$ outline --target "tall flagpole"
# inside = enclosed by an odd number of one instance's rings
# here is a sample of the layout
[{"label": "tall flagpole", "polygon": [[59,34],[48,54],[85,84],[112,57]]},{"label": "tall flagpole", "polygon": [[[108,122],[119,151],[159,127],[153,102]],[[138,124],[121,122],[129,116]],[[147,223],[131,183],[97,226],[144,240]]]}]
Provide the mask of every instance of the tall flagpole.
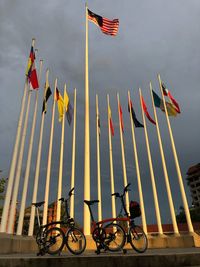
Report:
[{"label": "tall flagpole", "polygon": [[[12,159],[10,169],[8,182],[6,194],[5,198],[4,205],[1,222],[1,227],[0,232],[6,232],[6,228],[8,217],[9,210],[10,206],[11,196],[14,180],[15,170],[17,161],[17,157],[20,139],[21,135],[21,131],[23,119],[25,104],[26,100],[26,96],[28,88],[28,81],[27,77],[26,77],[24,89],[24,93],[22,99],[21,105],[21,109],[18,122],[17,130],[14,148],[13,151]],[[32,39],[32,45],[34,48],[35,40],[35,39]]]},{"label": "tall flagpole", "polygon": [[101,181],[100,164],[100,150],[99,129],[100,125],[99,124],[99,116],[98,99],[98,95],[96,95],[96,131],[97,149],[97,184],[98,200],[99,200],[98,205],[98,221],[101,221],[102,219],[102,207],[101,190]]},{"label": "tall flagpole", "polygon": [[29,178],[31,162],[32,154],[33,143],[35,131],[36,120],[38,105],[38,89],[35,96],[35,105],[33,118],[32,125],[31,134],[29,144],[29,148],[28,152],[26,168],[24,182],[20,209],[18,223],[16,235],[20,235],[22,234],[23,223],[24,219],[25,207],[27,194]]},{"label": "tall flagpole", "polygon": [[177,225],[175,212],[173,202],[170,185],[167,170],[164,153],[162,143],[160,132],[157,115],[156,109],[154,103],[153,95],[152,90],[152,85],[150,81],[150,89],[152,104],[154,112],[154,114],[156,125],[158,139],[160,151],[162,162],[163,169],[165,181],[168,198],[168,199],[170,210],[172,221],[174,232],[175,234],[179,234],[178,226]]},{"label": "tall flagpole", "polygon": [[[115,193],[114,180],[113,164],[112,149],[111,131],[110,125],[110,121],[109,106],[110,108],[109,101],[109,95],[107,95],[108,114],[108,129],[109,145],[109,150],[110,166],[110,172],[111,188],[111,195],[114,193]],[[115,196],[111,196],[111,200],[112,206],[112,217],[115,218],[116,218],[116,209]]]},{"label": "tall flagpole", "polygon": [[[45,195],[44,202],[45,200],[43,211],[43,223],[41,224],[45,225],[47,222],[48,207],[49,197],[50,178],[51,173],[51,169],[52,151],[53,142],[54,126],[55,108],[55,100],[56,94],[57,82],[57,78],[56,78],[54,86],[54,95],[52,109],[51,129],[50,134],[49,148],[48,157],[47,169],[46,180],[45,191]],[[32,235],[32,233],[29,234]]]},{"label": "tall flagpole", "polygon": [[133,147],[134,151],[135,162],[136,166],[136,170],[138,185],[139,197],[140,201],[141,211],[142,224],[144,232],[147,234],[147,230],[146,217],[145,213],[144,204],[142,188],[141,182],[140,171],[138,159],[137,148],[136,142],[135,135],[134,127],[131,113],[130,98],[130,93],[128,90],[128,97],[130,113],[130,118],[132,134]]},{"label": "tall flagpole", "polygon": [[[86,5],[85,13],[86,19],[86,34],[85,55],[85,142],[84,163],[84,200],[90,200],[90,136],[89,115],[89,82],[88,61],[88,11],[87,2]],[[87,205],[84,205],[84,234],[86,235],[90,235],[90,214]]]},{"label": "tall flagpole", "polygon": [[[13,228],[15,219],[16,207],[18,194],[20,178],[21,176],[22,165],[23,159],[24,149],[26,137],[28,122],[29,113],[30,107],[31,96],[32,90],[30,90],[30,86],[29,85],[28,99],[27,104],[27,108],[25,116],[24,127],[23,129],[21,142],[19,155],[17,167],[16,172],[15,182],[13,192],[12,200],[10,210],[8,225],[8,233],[13,233]],[[40,61],[39,80],[40,80],[42,70],[42,66],[43,62],[41,61]]]},{"label": "tall flagpole", "polygon": [[[72,150],[72,158],[71,181],[71,189],[74,188],[75,184],[75,156],[76,140],[76,87],[74,90],[74,110],[73,129],[73,133]],[[72,194],[70,201],[70,215],[73,219],[74,217],[74,194]]]},{"label": "tall flagpole", "polygon": [[43,218],[42,223],[43,225],[47,223],[48,204],[49,202],[49,190],[51,174],[51,168],[52,150],[53,143],[54,125],[55,109],[56,97],[56,93],[57,83],[58,81],[56,77],[54,85],[54,95],[52,109],[51,126],[51,130],[49,140],[49,149],[47,167],[46,183],[45,188],[44,205],[43,214]]},{"label": "tall flagpole", "polygon": [[144,128],[146,143],[148,157],[149,163],[150,174],[151,178],[153,193],[154,201],[156,216],[157,221],[158,229],[159,234],[163,234],[163,231],[161,222],[161,218],[160,213],[158,200],[156,187],[153,168],[151,157],[151,155],[149,143],[147,131],[146,122],[144,114],[144,111],[142,107],[142,95],[141,90],[139,87],[140,101],[142,111],[142,115],[143,119]]},{"label": "tall flagpole", "polygon": [[[32,199],[32,203],[35,203],[37,200],[37,195],[39,178],[40,168],[41,158],[42,146],[43,136],[44,122],[45,114],[43,111],[42,114],[40,127],[40,131],[38,149],[37,156],[35,173],[33,190]],[[35,206],[32,205],[31,208],[30,221],[29,226],[28,235],[32,235],[33,233],[35,217]],[[46,77],[48,80],[48,75],[49,73],[47,70]]]},{"label": "tall flagpole", "polygon": [[6,232],[6,228],[8,217],[10,207],[11,195],[14,182],[14,177],[17,159],[18,150],[19,146],[21,131],[25,104],[27,91],[28,85],[27,77],[26,79],[24,89],[24,93],[22,99],[21,109],[18,122],[16,137],[13,153],[12,158],[11,165],[10,169],[8,182],[6,194],[5,198],[4,205],[1,222],[1,227],[0,232]]},{"label": "tall flagpole", "polygon": [[[123,136],[122,132],[122,128],[120,116],[120,105],[119,94],[117,94],[118,108],[119,121],[120,137],[121,145],[122,161],[123,173],[124,183],[124,187],[128,184],[127,180],[126,167],[125,157],[124,148]],[[125,196],[126,202],[126,208],[129,212],[129,196],[128,191]]]},{"label": "tall flagpole", "polygon": [[[60,156],[59,176],[58,180],[58,184],[57,201],[57,205],[56,220],[58,221],[60,220],[61,212],[61,202],[58,200],[61,198],[62,192],[62,184],[63,166],[63,162],[64,144],[64,139],[65,121],[65,112],[66,114],[65,99],[64,102],[63,111],[62,126],[61,139]],[[64,86],[64,97],[66,93],[66,83]]]},{"label": "tall flagpole", "polygon": [[192,224],[187,200],[183,183],[181,172],[178,159],[175,145],[174,141],[171,127],[169,119],[164,96],[162,88],[162,84],[161,79],[159,74],[158,76],[159,84],[162,97],[163,100],[166,117],[168,127],[171,143],[173,154],[175,162],[176,170],[177,172],[180,189],[183,203],[185,213],[188,227],[190,233],[194,233],[193,225]]}]

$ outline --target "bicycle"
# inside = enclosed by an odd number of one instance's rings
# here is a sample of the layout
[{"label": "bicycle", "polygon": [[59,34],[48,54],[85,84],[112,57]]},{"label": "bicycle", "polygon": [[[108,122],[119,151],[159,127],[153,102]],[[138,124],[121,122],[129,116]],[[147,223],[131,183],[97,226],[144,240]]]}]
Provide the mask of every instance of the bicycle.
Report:
[{"label": "bicycle", "polygon": [[43,225],[42,226],[40,222],[39,211],[39,207],[43,205],[45,203],[44,201],[36,203],[32,203],[32,205],[36,207],[37,220],[39,228],[38,232],[36,234],[36,242],[40,251],[37,254],[37,256],[41,255],[42,256],[46,254],[47,253],[51,255],[53,255],[61,252],[63,248],[64,244],[64,241],[65,237],[63,232],[60,228],[53,226],[57,224],[57,222],[53,222]]},{"label": "bicycle", "polygon": [[[120,213],[118,215],[116,219],[116,221],[123,221],[128,222],[127,233],[127,242],[131,244],[132,248],[139,253],[141,253],[145,252],[148,246],[148,240],[146,235],[141,227],[135,224],[134,220],[135,218],[140,216],[141,214],[140,208],[138,203],[134,201],[132,202],[133,206],[134,207],[130,207],[130,217],[127,210],[125,204],[124,198],[127,191],[131,191],[127,188],[132,184],[129,183],[124,189],[122,194],[116,193],[111,194],[117,198],[120,198],[122,206],[121,207]],[[122,215],[122,210],[124,210],[126,218],[120,218],[121,213]]]},{"label": "bicycle", "polygon": [[65,217],[64,221],[60,221],[60,223],[68,228],[66,233],[65,236],[65,243],[68,249],[72,254],[77,255],[83,253],[86,247],[86,240],[85,236],[81,230],[77,227],[75,225],[74,219],[70,217],[69,211],[68,208],[68,203],[74,190],[74,188],[73,188],[69,191],[68,196],[69,196],[67,199],[61,198],[58,200],[65,203]]},{"label": "bicycle", "polygon": [[[36,208],[37,218],[39,227],[39,231],[36,235],[36,241],[38,245],[39,251],[36,255],[43,255],[46,253],[53,255],[54,254],[60,255],[65,244],[69,250],[73,254],[78,255],[82,253],[85,249],[86,245],[86,239],[82,231],[78,228],[75,225],[74,219],[70,217],[68,209],[68,203],[73,192],[74,188],[69,191],[67,199],[61,198],[58,200],[65,203],[65,216],[64,220],[57,221],[53,221],[45,225],[40,225],[39,211],[39,207],[45,203],[44,201],[37,203],[32,203]],[[57,227],[57,225],[65,225],[67,230],[65,234],[61,227]]]},{"label": "bicycle", "polygon": [[[92,228],[92,237],[95,242],[96,246],[96,254],[100,254],[102,248],[104,251],[108,250],[112,252],[120,251],[121,249],[125,254],[126,252],[125,248],[124,250],[123,248],[124,246],[126,241],[126,237],[124,229],[118,224],[117,224],[113,222],[113,218],[104,220],[97,222],[94,219],[93,213],[92,212],[91,205],[92,205],[99,202],[99,200],[94,200],[88,201],[90,200],[84,200],[84,201],[88,206],[90,212]],[[108,222],[111,221],[111,222],[104,226],[103,227],[103,224]]]}]

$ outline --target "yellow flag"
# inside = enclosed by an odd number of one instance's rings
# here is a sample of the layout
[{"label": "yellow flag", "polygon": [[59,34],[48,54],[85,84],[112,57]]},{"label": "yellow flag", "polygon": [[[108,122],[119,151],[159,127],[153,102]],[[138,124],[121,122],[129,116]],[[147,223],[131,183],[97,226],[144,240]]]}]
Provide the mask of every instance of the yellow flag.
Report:
[{"label": "yellow flag", "polygon": [[58,89],[56,87],[56,99],[58,108],[59,118],[59,122],[61,122],[63,118],[64,110],[64,101]]}]

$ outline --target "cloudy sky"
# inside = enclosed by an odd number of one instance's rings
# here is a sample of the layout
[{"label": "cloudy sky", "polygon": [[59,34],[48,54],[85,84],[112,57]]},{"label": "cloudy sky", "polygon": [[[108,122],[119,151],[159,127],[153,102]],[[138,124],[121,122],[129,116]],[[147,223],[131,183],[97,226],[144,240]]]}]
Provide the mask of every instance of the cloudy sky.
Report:
[{"label": "cloudy sky", "polygon": [[[118,35],[114,37],[104,35],[96,25],[89,23],[89,64],[90,98],[91,160],[91,199],[97,199],[96,150],[95,105],[95,94],[99,95],[99,107],[101,123],[101,167],[103,210],[103,216],[111,216],[110,193],[110,184],[108,148],[107,109],[106,95],[109,94],[115,130],[115,135],[113,139],[113,150],[115,185],[116,191],[120,191],[123,186],[122,165],[116,95],[118,91],[123,111],[125,129],[124,138],[127,174],[132,190],[129,196],[133,199],[138,199],[138,193],[129,116],[127,109],[127,91],[130,90],[133,103],[138,119],[142,121],[138,90],[141,86],[150,114],[153,114],[148,82],[152,81],[154,90],[159,93],[157,74],[160,73],[163,80],[181,106],[181,115],[171,119],[171,123],[184,183],[188,168],[199,162],[199,146],[200,126],[199,121],[200,107],[199,103],[200,95],[199,85],[200,47],[199,27],[200,21],[200,0],[146,0],[142,1],[134,0],[118,1],[120,0],[92,1],[88,0],[88,6],[94,12],[110,19],[119,18],[120,23]],[[56,77],[58,77],[58,87],[62,91],[65,82],[72,103],[73,101],[73,89],[77,87],[77,132],[76,155],[76,216],[81,222],[83,203],[84,142],[84,81],[85,37],[85,2],[80,0],[13,1],[9,0],[0,0],[0,88],[1,92],[0,103],[1,124],[0,131],[0,168],[6,177],[9,173],[10,166],[25,79],[25,71],[32,38],[36,38],[37,58],[37,67],[40,58],[44,60],[39,99],[39,105],[36,132],[34,140],[27,205],[31,203],[41,117],[42,98],[46,68],[50,69],[49,80],[52,88]],[[147,121],[147,126],[162,219],[163,223],[170,222],[170,216],[155,126]],[[148,223],[156,222],[153,200],[152,190],[143,129],[136,129],[136,137],[146,213]],[[176,211],[182,204],[178,182],[165,115],[161,111],[157,110],[174,203]],[[48,111],[46,115],[41,164],[38,200],[43,200],[45,183],[52,103],[52,97],[48,104]],[[56,111],[53,151],[50,200],[55,201],[57,193],[57,188],[61,127],[57,119],[58,115]],[[72,128],[66,122],[63,179],[63,195],[70,188]],[[20,185],[20,193],[22,191],[35,97],[35,91],[31,97],[31,106]],[[189,205],[191,201],[188,188],[185,182]]]}]

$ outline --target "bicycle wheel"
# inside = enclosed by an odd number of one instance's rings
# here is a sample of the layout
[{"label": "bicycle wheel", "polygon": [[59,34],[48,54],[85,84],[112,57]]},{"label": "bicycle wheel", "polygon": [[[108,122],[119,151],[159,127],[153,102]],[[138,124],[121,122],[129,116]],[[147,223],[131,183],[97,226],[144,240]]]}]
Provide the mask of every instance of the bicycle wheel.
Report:
[{"label": "bicycle wheel", "polygon": [[109,251],[117,251],[121,250],[124,246],[126,241],[126,237],[124,229],[119,225],[114,223],[113,223],[106,225],[104,228],[106,232],[106,238],[104,242],[104,243],[107,247]]},{"label": "bicycle wheel", "polygon": [[145,252],[148,246],[148,240],[146,235],[141,227],[136,225],[134,225],[130,227],[130,243],[133,249],[134,249],[138,252],[141,253]]},{"label": "bicycle wheel", "polygon": [[47,229],[45,243],[44,247],[45,247],[47,253],[51,255],[56,254],[62,251],[64,245],[65,237],[63,232],[60,228],[56,227],[53,227],[48,230]]},{"label": "bicycle wheel", "polygon": [[67,248],[68,248],[71,253],[77,255],[82,254],[86,247],[86,240],[85,236],[81,230],[75,227],[72,227],[71,229],[70,227],[65,236],[66,238],[65,240]]}]

